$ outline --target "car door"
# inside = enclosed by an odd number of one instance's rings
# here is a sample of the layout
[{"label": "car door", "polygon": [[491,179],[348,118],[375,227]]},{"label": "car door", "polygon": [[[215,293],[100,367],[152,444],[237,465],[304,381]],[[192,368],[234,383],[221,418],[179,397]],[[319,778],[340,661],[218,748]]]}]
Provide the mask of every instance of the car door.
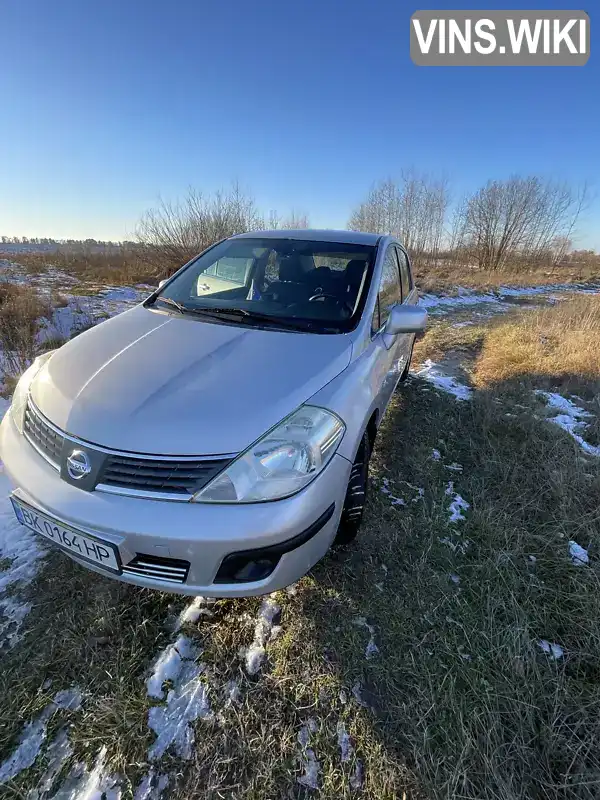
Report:
[{"label": "car door", "polygon": [[[394,245],[400,275],[402,303],[408,305],[416,305],[418,301],[418,293],[414,284],[411,271],[409,258],[404,248],[397,244]],[[415,334],[401,334],[397,338],[398,359],[402,362],[402,366],[400,370],[400,375],[410,360],[415,337]]]},{"label": "car door", "polygon": [[399,266],[394,244],[389,244],[383,259],[381,276],[378,291],[378,297],[372,325],[373,339],[378,349],[376,373],[380,384],[377,391],[379,408],[386,407],[395,388],[406,362],[406,346],[405,335],[390,336],[383,333],[384,328],[392,306],[402,302],[402,293]]}]

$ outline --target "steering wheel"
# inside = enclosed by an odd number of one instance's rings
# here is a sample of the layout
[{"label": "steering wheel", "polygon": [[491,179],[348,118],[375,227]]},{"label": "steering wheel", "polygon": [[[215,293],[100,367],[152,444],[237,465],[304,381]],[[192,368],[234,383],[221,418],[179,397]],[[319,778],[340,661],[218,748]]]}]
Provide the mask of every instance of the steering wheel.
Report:
[{"label": "steering wheel", "polygon": [[308,302],[320,301],[328,298],[333,300],[338,303],[341,303],[340,298],[333,294],[321,292],[310,297]]},{"label": "steering wheel", "polygon": [[332,300],[338,305],[341,306],[349,311],[351,316],[353,312],[353,307],[346,301],[334,294],[325,292],[321,292],[310,297],[308,302],[315,302],[327,300],[327,299]]}]

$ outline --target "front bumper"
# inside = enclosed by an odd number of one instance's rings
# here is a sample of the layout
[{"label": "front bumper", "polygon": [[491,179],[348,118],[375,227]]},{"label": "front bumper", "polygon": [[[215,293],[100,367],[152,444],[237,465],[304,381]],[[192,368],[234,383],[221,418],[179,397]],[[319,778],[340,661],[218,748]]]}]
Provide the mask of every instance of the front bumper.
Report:
[{"label": "front bumper", "polygon": [[[111,573],[68,554],[83,565],[104,575],[143,587],[186,594],[225,597],[260,595],[285,587],[302,577],[327,552],[335,535],[345,496],[351,463],[337,453],[322,474],[300,493],[284,500],[256,504],[226,505],[186,503],[141,499],[78,489],[62,480],[56,471],[44,461],[17,431],[10,414],[6,414],[0,426],[0,452],[7,475],[22,500],[72,527],[106,540],[118,548],[122,564],[126,566],[140,554],[187,561],[190,565],[185,584],[173,584],[146,577]],[[262,580],[245,583],[214,583],[221,563],[229,554],[279,545],[299,536],[300,545],[282,555],[272,573]],[[306,542],[301,536],[321,517],[326,517],[333,503],[334,513]]]}]

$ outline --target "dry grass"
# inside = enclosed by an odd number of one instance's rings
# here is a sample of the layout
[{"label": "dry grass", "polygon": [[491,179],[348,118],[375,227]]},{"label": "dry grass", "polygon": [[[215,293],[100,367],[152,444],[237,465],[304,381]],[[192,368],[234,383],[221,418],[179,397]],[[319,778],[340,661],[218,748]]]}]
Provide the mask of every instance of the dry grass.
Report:
[{"label": "dry grass", "polygon": [[[600,796],[600,463],[584,460],[571,437],[532,414],[532,378],[561,383],[584,379],[566,362],[559,375],[551,354],[486,374],[471,403],[459,403],[413,378],[396,395],[377,439],[364,529],[354,547],[331,554],[300,582],[295,596],[280,592],[282,635],[268,646],[264,670],[254,679],[246,675],[239,649],[251,642],[259,600],[220,601],[186,631],[200,646],[214,720],[198,723],[191,764],[169,755],[158,766],[173,776],[167,797],[242,800],[293,798],[393,800],[399,798],[443,800],[594,800]],[[24,723],[35,717],[54,692],[75,682],[86,692],[83,709],[68,716],[75,757],[91,763],[101,746],[107,745],[110,768],[120,772],[128,799],[147,768],[146,750],[154,738],[147,725],[146,676],[155,657],[171,638],[166,622],[183,606],[183,599],[124,587],[89,573],[54,553],[30,594],[34,606],[27,620],[28,635],[0,664],[0,759],[12,752]],[[600,350],[600,337],[592,303],[566,303],[543,312],[498,319],[489,329],[434,327],[421,342],[422,352],[466,347],[475,359],[474,373],[492,357],[512,363],[503,328],[552,332],[556,353],[575,352],[572,337],[584,325],[589,353]],[[318,791],[308,791],[297,784],[301,771],[298,732],[312,718],[316,726],[310,742],[320,766]],[[44,769],[42,759],[0,790],[9,798],[26,797]],[[463,523],[449,523],[449,480],[471,506]],[[567,552],[570,538],[590,550],[590,566],[574,567]],[[341,721],[353,738],[353,755],[343,763],[336,736]],[[374,627],[379,655],[365,659],[368,631],[354,622],[364,616]],[[554,662],[538,647],[540,638],[561,644],[565,657]],[[362,791],[349,787],[358,759],[365,765]],[[237,679],[241,692],[239,703],[227,703],[225,684]],[[394,505],[380,490],[383,478],[406,506]],[[511,397],[529,398],[529,408],[517,408]],[[49,730],[51,740],[64,718],[57,716]],[[365,707],[352,694],[360,681]],[[462,464],[462,473],[446,469],[454,461]]]},{"label": "dry grass", "polygon": [[574,295],[551,306],[535,310],[515,308],[512,313],[500,315],[493,319],[464,327],[454,327],[453,318],[432,318],[426,334],[415,344],[414,356],[417,363],[429,358],[436,360],[458,354],[468,366],[472,383],[481,388],[494,388],[498,392],[505,383],[522,389],[560,387],[566,390],[587,386],[589,396],[600,393],[600,295]]},{"label": "dry grass", "polygon": [[597,265],[583,264],[576,266],[563,266],[552,269],[506,269],[494,271],[452,265],[441,267],[424,266],[415,270],[416,281],[422,293],[452,291],[458,286],[482,290],[494,289],[503,286],[523,287],[563,283],[594,281],[600,279],[600,260]]},{"label": "dry grass", "polygon": [[539,311],[522,313],[491,328],[485,339],[475,370],[476,381],[482,385],[488,385],[522,376],[525,381],[528,376],[544,375],[548,378],[561,380],[567,376],[574,376],[592,381],[600,381],[600,297],[595,295],[575,297]]},{"label": "dry grass", "polygon": [[33,274],[43,273],[50,267],[56,267],[78,278],[79,280],[114,285],[133,285],[138,283],[157,282],[153,271],[141,257],[141,252],[135,249],[120,248],[117,252],[88,253],[80,251],[59,251],[52,253],[0,253],[0,257],[20,264]]},{"label": "dry grass", "polygon": [[415,364],[420,363],[427,359],[435,360],[443,357],[448,351],[464,354],[468,353],[475,354],[479,351],[489,330],[489,326],[485,324],[473,325],[459,328],[453,327],[452,323],[442,318],[440,320],[430,319],[426,333],[416,340],[413,353],[413,360]]},{"label": "dry grass", "polygon": [[14,377],[24,371],[35,355],[37,350],[36,337],[39,325],[38,320],[44,317],[48,318],[51,313],[51,305],[43,300],[35,291],[29,287],[5,283],[0,283],[0,349],[3,354],[4,361],[3,366],[4,373]]}]

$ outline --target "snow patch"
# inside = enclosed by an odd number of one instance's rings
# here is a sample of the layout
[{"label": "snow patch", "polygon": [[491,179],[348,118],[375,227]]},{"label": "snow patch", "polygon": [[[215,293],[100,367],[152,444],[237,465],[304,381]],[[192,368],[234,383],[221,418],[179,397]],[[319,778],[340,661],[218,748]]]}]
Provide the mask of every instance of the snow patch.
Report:
[{"label": "snow patch", "polygon": [[55,696],[53,702],[57,707],[63,709],[63,710],[76,711],[80,709],[82,701],[82,693],[78,688],[74,687],[69,689],[59,691]]},{"label": "snow patch", "polygon": [[463,499],[459,494],[454,491],[454,484],[451,480],[447,486],[445,494],[453,498],[449,508],[450,514],[449,522],[453,523],[466,519],[462,512],[467,510],[470,508],[470,504]]},{"label": "snow patch", "polygon": [[255,675],[261,668],[266,656],[266,646],[271,636],[274,621],[279,615],[281,611],[280,606],[275,603],[270,596],[262,601],[255,627],[253,642],[244,654],[246,670],[249,675]]},{"label": "snow patch", "polygon": [[[392,506],[406,506],[407,502],[404,498],[398,497],[391,493],[389,478],[383,478],[380,490],[382,493],[389,497]],[[411,498],[410,502],[414,503],[424,498],[424,488],[414,486],[406,481],[399,481],[405,484],[408,488],[416,492],[416,497]]]},{"label": "snow patch", "polygon": [[28,768],[34,763],[38,756],[47,732],[47,725],[52,713],[49,705],[35,721],[26,725],[16,749],[9,758],[0,765],[0,786],[15,778],[21,771]]},{"label": "snow patch", "polygon": [[355,791],[359,791],[362,788],[364,780],[364,769],[362,761],[358,758],[356,761],[354,773],[350,776],[349,782],[350,788]]},{"label": "snow patch", "polygon": [[304,772],[297,780],[299,784],[311,789],[315,790],[319,788],[319,781],[320,765],[316,758],[314,751],[310,748],[307,748],[301,761]]},{"label": "snow patch", "polygon": [[[190,759],[194,740],[194,731],[191,723],[200,718],[207,719],[212,718],[206,685],[202,681],[200,677],[206,666],[195,661],[202,651],[190,638],[180,634],[159,656],[154,665],[152,673],[147,682],[147,692],[150,697],[163,699],[165,695],[164,683],[168,681],[173,685],[168,691],[165,704],[150,708],[148,714],[148,724],[157,737],[147,753],[150,761],[160,759],[171,745],[180,758]],[[177,625],[194,620],[196,611],[201,611],[204,604],[204,598],[197,597],[180,615]],[[159,795],[147,795],[152,798]]]},{"label": "snow patch", "polygon": [[352,688],[352,693],[357,703],[361,706],[365,708],[370,708],[369,703],[363,698],[362,691],[363,689],[361,681],[356,681]]},{"label": "snow patch", "polygon": [[83,763],[76,764],[67,777],[61,788],[53,796],[52,800],[120,800],[122,793],[119,783],[120,779],[116,776],[107,774],[105,770],[105,765],[107,748],[103,745],[90,772]]},{"label": "snow patch", "polygon": [[73,753],[73,749],[68,739],[67,730],[63,727],[48,747],[45,754],[47,761],[47,766],[45,771],[40,779],[37,787],[29,792],[27,796],[27,800],[41,800],[46,797],[51,790],[55,780],[58,775],[67,761]]},{"label": "snow patch", "polygon": [[397,497],[391,493],[389,486],[389,479],[384,478],[382,482],[381,492],[389,497],[392,506],[398,505],[401,506],[406,506],[406,502],[403,498]]},{"label": "snow patch", "polygon": [[354,625],[365,628],[369,631],[370,637],[365,650],[365,657],[369,660],[379,653],[379,649],[375,642],[375,627],[367,622],[366,617],[358,617],[353,620]]},{"label": "snow patch", "polygon": [[241,692],[240,688],[238,684],[235,680],[229,680],[225,686],[225,692],[227,696],[227,705],[237,705],[241,700]]},{"label": "snow patch", "polygon": [[47,727],[50,720],[58,709],[69,710],[77,710],[81,703],[81,694],[77,688],[58,692],[54,698],[34,721],[26,724],[21,736],[17,747],[9,758],[0,765],[0,786],[15,778],[19,773],[33,765],[39,754],[47,733]]},{"label": "snow patch", "polygon": [[191,724],[198,719],[212,719],[207,689],[200,677],[204,669],[204,665],[199,665],[192,661],[186,661],[178,676],[178,683],[167,695],[166,705],[152,707],[148,714],[148,725],[158,736],[148,752],[148,758],[152,761],[160,759],[171,745],[180,757],[187,760],[191,758],[195,735]]},{"label": "snow patch", "polygon": [[197,596],[190,605],[187,606],[180,614],[174,629],[178,630],[185,624],[195,624],[201,616],[213,616],[213,612],[207,607],[212,601],[202,596]]},{"label": "snow patch", "polygon": [[445,374],[440,366],[434,363],[430,358],[424,362],[422,367],[414,371],[413,374],[429,382],[436,388],[452,395],[463,402],[472,398],[472,392],[471,388],[461,383],[454,378]]},{"label": "snow patch", "polygon": [[159,800],[162,794],[169,784],[169,775],[156,774],[152,766],[147,774],[143,778],[136,790],[134,796],[134,800]]},{"label": "snow patch", "polygon": [[543,652],[549,655],[552,660],[557,660],[564,656],[564,651],[562,647],[555,643],[551,643],[546,640],[540,640],[538,643],[539,647],[543,650]]},{"label": "snow patch", "polygon": [[600,286],[577,283],[572,284],[553,284],[531,287],[501,287],[496,291],[481,293],[462,287],[457,287],[457,296],[444,296],[432,294],[426,294],[420,297],[418,304],[428,309],[449,310],[457,308],[481,304],[494,304],[498,310],[506,310],[512,306],[502,300],[507,297],[527,297],[545,295],[551,295],[556,292],[570,292],[582,294],[596,294],[600,290]]},{"label": "snow patch", "polygon": [[20,629],[31,608],[31,603],[21,603],[16,601],[14,597],[7,597],[0,600],[0,608],[3,618],[0,618],[0,642],[9,648],[14,647],[21,638],[20,633]]},{"label": "snow patch", "polygon": [[[39,538],[31,531],[17,521],[9,498],[11,487],[0,462],[0,533],[0,558],[10,561],[10,565],[0,573],[0,595],[4,594],[7,588],[16,584],[23,586],[30,584],[36,575],[46,551]],[[31,608],[31,604],[22,602],[14,594],[10,597],[0,597],[0,645],[5,644],[10,648],[17,643],[22,625]],[[9,406],[8,401],[0,397],[0,420],[4,416]]]},{"label": "snow patch", "polygon": [[147,692],[149,696],[161,699],[164,698],[163,684],[167,681],[175,682],[181,672],[185,660],[194,659],[201,653],[188,637],[181,635],[175,642],[167,647],[159,656],[153,668],[152,674],[147,681]]},{"label": "snow patch", "polygon": [[441,454],[439,450],[435,449],[433,449],[432,452],[432,459],[438,461],[441,459]]},{"label": "snow patch", "polygon": [[569,543],[569,550],[572,561],[575,566],[586,566],[589,562],[589,556],[587,550],[582,547],[574,541],[571,540]]},{"label": "snow patch", "polygon": [[550,422],[557,425],[570,434],[571,436],[588,455],[600,457],[600,446],[593,446],[586,442],[579,433],[586,429],[588,425],[584,420],[593,416],[592,414],[579,407],[569,400],[556,393],[536,390],[535,394],[545,399],[548,407],[552,410],[562,412],[546,419]]},{"label": "snow patch", "polygon": [[10,491],[7,480],[4,475],[0,475],[0,492],[4,498],[0,504],[0,558],[11,560],[10,566],[0,573],[0,592],[4,592],[7,587],[18,582],[22,585],[26,585],[32,582],[38,572],[39,562],[45,554],[38,537],[26,527],[17,522],[12,505],[8,499]]},{"label": "snow patch", "polygon": [[483,303],[489,303],[500,304],[500,298],[493,293],[477,294],[459,286],[457,296],[443,296],[432,294],[424,294],[419,299],[419,305],[427,309],[450,309],[473,305],[477,305]]},{"label": "snow patch", "polygon": [[463,555],[467,552],[471,544],[470,540],[462,540],[454,541],[448,537],[439,537],[439,542],[450,548],[454,552]]},{"label": "snow patch", "polygon": [[343,721],[339,720],[337,724],[337,735],[338,745],[340,749],[342,763],[350,760],[353,750],[351,739],[345,728]]},{"label": "snow patch", "polygon": [[319,789],[319,781],[320,765],[317,760],[313,749],[308,747],[310,740],[310,734],[316,732],[318,728],[318,724],[312,717],[306,725],[302,726],[298,734],[297,739],[302,751],[299,757],[300,763],[303,770],[303,774],[297,778],[297,782],[301,785],[314,790]]}]

